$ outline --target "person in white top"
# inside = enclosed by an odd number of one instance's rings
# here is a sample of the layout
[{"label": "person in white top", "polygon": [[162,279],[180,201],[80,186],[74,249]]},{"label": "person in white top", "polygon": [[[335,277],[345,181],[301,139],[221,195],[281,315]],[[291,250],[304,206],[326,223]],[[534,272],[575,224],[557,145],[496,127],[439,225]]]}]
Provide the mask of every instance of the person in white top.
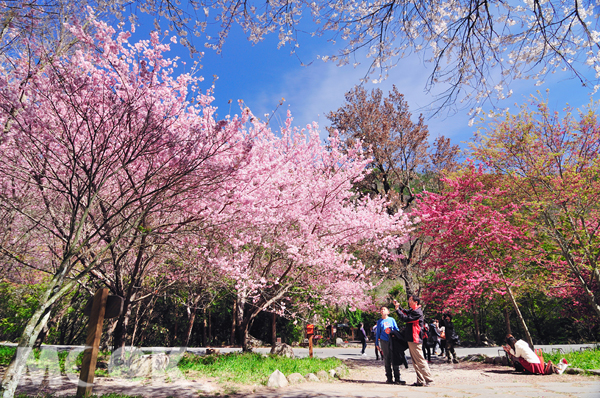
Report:
[{"label": "person in white top", "polygon": [[549,374],[553,373],[562,374],[569,364],[564,357],[558,365],[554,365],[550,360],[545,367],[540,359],[524,340],[517,340],[510,334],[505,337],[508,345],[502,347],[513,361],[521,365],[523,369],[532,374]]}]

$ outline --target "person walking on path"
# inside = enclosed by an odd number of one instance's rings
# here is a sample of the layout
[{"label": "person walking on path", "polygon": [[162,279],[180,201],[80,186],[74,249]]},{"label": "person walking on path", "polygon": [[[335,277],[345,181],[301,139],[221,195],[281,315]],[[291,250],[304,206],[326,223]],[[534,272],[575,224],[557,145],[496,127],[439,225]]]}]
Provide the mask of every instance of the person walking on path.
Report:
[{"label": "person walking on path", "polygon": [[366,350],[367,342],[367,335],[364,329],[364,324],[362,321],[359,325],[359,339],[362,345],[361,356],[366,356],[367,355],[365,351]]},{"label": "person walking on path", "polygon": [[459,339],[454,327],[452,320],[452,316],[446,312],[443,317],[445,327],[446,343],[446,348],[447,363],[450,363],[451,361],[456,364],[458,362],[456,354],[454,347],[459,343]]},{"label": "person walking on path", "polygon": [[428,386],[432,384],[433,380],[429,366],[423,355],[422,348],[422,332],[424,325],[424,317],[420,302],[420,298],[415,295],[410,295],[408,299],[409,309],[401,309],[397,300],[394,300],[394,305],[399,319],[407,324],[405,331],[405,337],[409,347],[409,351],[417,377],[417,381],[412,386]]},{"label": "person walking on path", "polygon": [[431,329],[426,321],[425,321],[423,325],[422,337],[422,349],[424,356],[428,363],[431,363],[431,347],[430,343],[431,335]]},{"label": "person walking on path", "polygon": [[[395,383],[392,377],[392,353],[390,349],[390,336],[391,332],[398,329],[396,322],[393,318],[389,317],[389,310],[386,306],[382,306],[380,310],[381,315],[381,319],[378,319],[375,340],[375,344],[380,350],[384,364],[386,376],[386,383],[391,384]],[[394,374],[396,377],[396,383],[398,384],[403,383],[399,376],[399,366],[394,365]]]},{"label": "person walking on path", "polygon": [[432,330],[433,339],[432,354],[436,356],[436,346],[439,346],[441,350],[441,336],[440,338],[441,333],[438,320],[434,319],[431,324],[430,327],[431,332]]}]

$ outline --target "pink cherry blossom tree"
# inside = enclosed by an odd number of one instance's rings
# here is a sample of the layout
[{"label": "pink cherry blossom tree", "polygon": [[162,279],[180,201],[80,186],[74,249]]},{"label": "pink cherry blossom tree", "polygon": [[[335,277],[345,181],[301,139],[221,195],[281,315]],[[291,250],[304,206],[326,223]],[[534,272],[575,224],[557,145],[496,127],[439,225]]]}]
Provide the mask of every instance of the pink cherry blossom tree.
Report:
[{"label": "pink cherry blossom tree", "polygon": [[[0,77],[0,123],[4,127],[0,139],[0,208],[3,224],[0,250],[3,270],[9,278],[16,277],[14,270],[21,267],[47,276],[47,287],[18,344],[18,353],[9,366],[2,381],[3,397],[12,397],[27,357],[38,335],[47,322],[53,305],[93,270],[117,269],[116,259],[124,258],[130,267],[144,267],[154,250],[191,218],[196,220],[204,217],[201,199],[190,202],[189,197],[202,198],[210,193],[212,187],[228,179],[244,160],[249,149],[248,136],[242,131],[249,114],[226,121],[215,122],[209,96],[198,93],[200,79],[189,74],[173,76],[177,61],[163,58],[169,46],[161,43],[156,33],[148,40],[130,44],[127,32],[116,33],[111,27],[91,17],[86,23],[94,27],[89,35],[76,20],[69,27],[78,44],[67,54],[54,54],[29,36],[14,36],[25,41],[18,51],[4,55]],[[166,215],[188,204],[185,214],[170,219]]]},{"label": "pink cherry blossom tree", "polygon": [[290,117],[279,138],[263,126],[255,125],[260,131],[253,143],[248,164],[240,170],[226,197],[229,204],[218,213],[223,222],[212,221],[222,227],[214,233],[223,237],[224,244],[206,251],[205,256],[209,263],[221,270],[233,280],[237,294],[238,339],[247,350],[248,331],[255,317],[263,310],[284,315],[291,300],[297,308],[306,308],[313,302],[362,306],[368,302],[365,292],[370,288],[369,269],[352,254],[353,245],[360,244],[364,250],[372,250],[390,256],[388,251],[403,241],[407,233],[408,223],[406,216],[400,212],[392,216],[386,210],[387,203],[381,199],[355,199],[352,189],[352,183],[364,177],[367,160],[361,155],[360,144],[346,153],[342,149],[337,135],[326,146],[321,144],[315,124],[303,132],[293,131]]}]

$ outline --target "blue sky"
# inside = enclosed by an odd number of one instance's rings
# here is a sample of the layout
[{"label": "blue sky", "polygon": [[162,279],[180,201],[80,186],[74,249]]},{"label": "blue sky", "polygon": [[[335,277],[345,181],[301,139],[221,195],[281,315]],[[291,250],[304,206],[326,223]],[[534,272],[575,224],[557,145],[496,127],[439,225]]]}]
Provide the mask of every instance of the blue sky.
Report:
[{"label": "blue sky", "polygon": [[[365,74],[370,61],[359,53],[356,60],[362,63],[356,69],[350,65],[339,67],[333,63],[320,60],[317,56],[331,54],[334,47],[322,38],[301,37],[296,55],[290,55],[290,47],[277,48],[277,34],[271,34],[258,44],[251,44],[237,26],[231,33],[220,55],[210,49],[204,49],[201,74],[205,77],[206,88],[210,87],[216,74],[214,95],[219,117],[239,113],[238,100],[243,100],[256,116],[275,113],[270,122],[273,130],[283,123],[288,109],[293,113],[294,126],[303,127],[314,121],[320,124],[322,138],[328,137],[325,127],[329,125],[326,114],[339,108],[344,102],[344,94],[355,86]],[[434,99],[434,94],[425,92],[425,84],[430,71],[417,54],[402,60],[390,73],[388,78],[379,84],[368,83],[365,87],[369,90],[379,87],[386,95],[393,84],[403,93],[415,120],[419,113],[423,113],[430,132],[430,141],[441,135],[449,137],[453,143],[465,148],[477,127],[469,127],[468,107],[455,112],[443,112],[434,116],[430,104]],[[535,86],[535,81],[517,81],[509,87],[514,92],[511,97],[496,104],[500,108],[509,108],[516,111],[520,105],[539,90],[545,95],[545,90],[550,89],[549,100],[552,109],[561,110],[567,103],[575,108],[583,107],[590,102],[589,89],[584,87],[567,72],[550,75],[542,86]],[[189,52],[180,45],[171,45],[171,56],[179,56],[183,59],[189,59]],[[140,38],[152,28],[152,23],[148,21],[137,29],[135,37]],[[198,48],[202,49],[202,38],[195,38]],[[491,110],[491,104],[483,104],[483,110]],[[278,108],[279,102],[283,97],[286,101]],[[444,87],[433,88],[440,92]]]}]

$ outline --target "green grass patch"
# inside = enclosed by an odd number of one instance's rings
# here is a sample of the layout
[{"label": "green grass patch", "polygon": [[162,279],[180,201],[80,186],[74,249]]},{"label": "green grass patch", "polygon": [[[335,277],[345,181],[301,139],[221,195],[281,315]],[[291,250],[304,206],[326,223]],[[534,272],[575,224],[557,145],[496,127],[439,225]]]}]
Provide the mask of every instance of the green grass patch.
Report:
[{"label": "green grass patch", "polygon": [[0,346],[0,366],[7,366],[9,365],[16,350],[16,348],[14,347],[4,346]]},{"label": "green grass patch", "polygon": [[600,347],[596,347],[595,349],[580,351],[573,351],[565,354],[561,353],[544,353],[543,356],[545,361],[551,360],[556,365],[562,358],[566,358],[570,365],[573,367],[590,370],[595,369],[600,369]]},{"label": "green grass patch", "polygon": [[277,369],[286,375],[297,373],[304,375],[322,370],[328,371],[342,365],[342,360],[335,358],[297,358],[293,359],[280,356],[265,356],[255,353],[227,353],[229,354],[204,356],[188,355],[184,356],[178,365],[179,369],[185,373],[196,372],[205,377],[215,377],[221,382],[230,382],[242,384],[266,384],[270,375]]}]

